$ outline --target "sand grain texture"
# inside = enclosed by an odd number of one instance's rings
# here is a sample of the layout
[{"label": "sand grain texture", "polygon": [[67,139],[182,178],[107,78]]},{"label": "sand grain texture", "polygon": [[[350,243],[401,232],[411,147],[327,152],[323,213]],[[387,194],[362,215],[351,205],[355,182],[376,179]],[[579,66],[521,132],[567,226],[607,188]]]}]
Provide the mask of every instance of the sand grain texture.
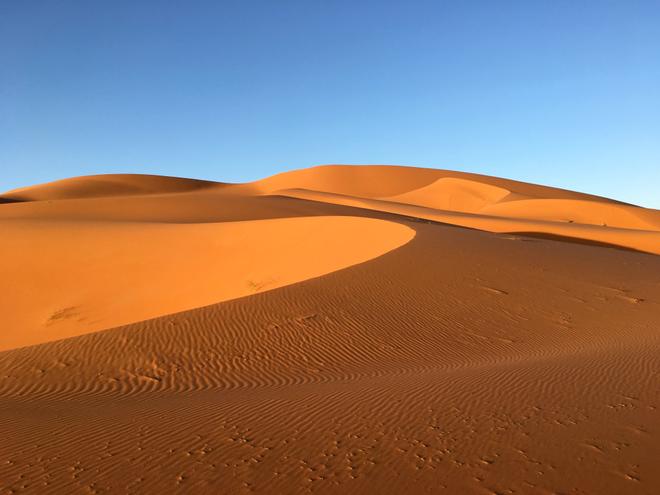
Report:
[{"label": "sand grain texture", "polygon": [[0,208],[2,291],[0,353],[0,493],[569,493],[653,494],[660,492],[660,325],[659,212],[594,196],[459,172],[379,166],[369,167],[329,166],[286,173],[249,184],[233,185],[147,176],[104,176],[70,179],[4,194]]}]

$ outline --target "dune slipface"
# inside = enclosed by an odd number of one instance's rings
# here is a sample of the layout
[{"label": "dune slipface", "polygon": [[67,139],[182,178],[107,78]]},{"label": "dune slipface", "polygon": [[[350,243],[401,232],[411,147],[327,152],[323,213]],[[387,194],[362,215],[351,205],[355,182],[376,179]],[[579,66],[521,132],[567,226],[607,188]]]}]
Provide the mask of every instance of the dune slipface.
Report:
[{"label": "dune slipface", "polygon": [[0,492],[15,493],[660,493],[660,403],[660,212],[596,196],[468,173],[389,166],[324,166],[281,174],[246,185],[140,175],[78,177],[0,194],[0,312],[3,322],[0,345]]}]

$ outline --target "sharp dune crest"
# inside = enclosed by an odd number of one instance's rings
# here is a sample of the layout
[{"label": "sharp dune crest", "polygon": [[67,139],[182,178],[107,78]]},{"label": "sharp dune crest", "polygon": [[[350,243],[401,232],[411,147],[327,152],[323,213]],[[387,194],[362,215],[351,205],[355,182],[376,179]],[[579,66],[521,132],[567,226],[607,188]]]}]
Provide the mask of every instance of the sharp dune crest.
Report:
[{"label": "sharp dune crest", "polygon": [[0,194],[0,316],[0,493],[377,493],[546,494],[550,493],[653,494],[660,492],[660,331],[660,212],[591,195],[481,175],[411,167],[331,165],[293,171],[242,185],[143,175],[82,176]]},{"label": "sharp dune crest", "polygon": [[472,180],[448,177],[444,177],[435,181],[431,184],[418,189],[394,196],[378,198],[399,203],[408,204],[443,210],[466,212],[478,212],[491,205],[498,203],[512,194],[508,189]]},{"label": "sharp dune crest", "polygon": [[[9,221],[2,226],[6,239],[0,246],[0,257],[6,265],[0,284],[0,314],[5,315],[4,324],[18,331],[0,334],[0,350],[51,341],[114,327],[253,294],[322,275],[376,257],[409,241],[415,231],[396,223],[356,217],[308,217],[217,223],[183,224],[63,222]],[[45,246],[49,247],[35,259],[31,246]]]}]

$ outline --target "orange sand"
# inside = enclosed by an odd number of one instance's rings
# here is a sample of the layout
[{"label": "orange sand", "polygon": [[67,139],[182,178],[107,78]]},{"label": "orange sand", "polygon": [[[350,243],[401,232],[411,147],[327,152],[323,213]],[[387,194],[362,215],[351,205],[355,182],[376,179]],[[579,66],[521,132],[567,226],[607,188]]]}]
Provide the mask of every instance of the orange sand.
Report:
[{"label": "orange sand", "polygon": [[[5,315],[6,326],[17,330],[0,334],[0,350],[50,341],[110,328],[240,297],[322,275],[378,256],[410,240],[415,235],[413,230],[400,224],[364,218],[346,217],[308,217],[217,223],[184,224],[71,221],[42,221],[8,220],[0,223],[7,239],[0,246],[0,257],[6,264],[6,273],[0,282],[0,292],[6,295],[0,301],[0,314]],[[35,257],[34,246],[49,246]]]},{"label": "orange sand", "polygon": [[129,175],[80,177],[0,194],[0,309],[3,325],[0,346],[0,493],[660,493],[660,332],[660,212],[586,194],[472,174],[438,170],[380,166],[326,166],[280,174],[254,183],[234,185],[165,177]]}]

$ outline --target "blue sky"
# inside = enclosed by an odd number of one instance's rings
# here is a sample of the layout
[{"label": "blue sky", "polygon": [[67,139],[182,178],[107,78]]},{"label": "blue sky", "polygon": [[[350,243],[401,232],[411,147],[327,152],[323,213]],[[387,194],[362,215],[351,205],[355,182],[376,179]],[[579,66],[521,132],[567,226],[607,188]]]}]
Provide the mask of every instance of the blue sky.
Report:
[{"label": "blue sky", "polygon": [[285,170],[327,163],[388,163],[464,170],[586,191],[660,209],[660,1],[610,1],[362,1],[324,0],[286,1],[20,1],[0,0],[0,190],[76,175],[121,172],[155,173],[229,181],[248,181]]}]

